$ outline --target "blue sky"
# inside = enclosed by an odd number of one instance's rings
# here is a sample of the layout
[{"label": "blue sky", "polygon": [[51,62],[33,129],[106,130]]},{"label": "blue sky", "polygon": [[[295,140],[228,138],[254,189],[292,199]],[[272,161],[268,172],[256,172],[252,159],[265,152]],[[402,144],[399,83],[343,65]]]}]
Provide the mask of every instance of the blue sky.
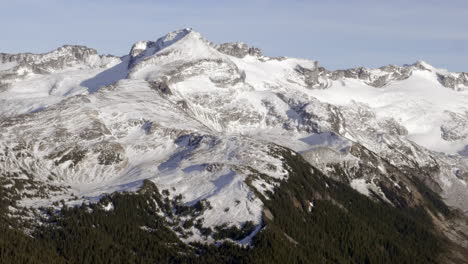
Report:
[{"label": "blue sky", "polygon": [[388,64],[403,64],[424,60],[435,66],[455,71],[468,71],[468,0],[401,0],[383,1],[378,0],[284,1],[265,0],[237,1],[206,1],[92,0],[67,1],[53,0],[0,0],[1,11],[0,22],[2,29],[0,36],[0,52],[46,52],[64,44],[82,44],[96,49],[101,53],[120,55],[126,54],[133,43],[139,40],[154,40],[168,32],[181,28],[192,27],[212,42],[242,41],[260,48],[266,55],[299,57],[319,60],[320,64],[330,69],[346,68],[358,66],[377,67]]}]

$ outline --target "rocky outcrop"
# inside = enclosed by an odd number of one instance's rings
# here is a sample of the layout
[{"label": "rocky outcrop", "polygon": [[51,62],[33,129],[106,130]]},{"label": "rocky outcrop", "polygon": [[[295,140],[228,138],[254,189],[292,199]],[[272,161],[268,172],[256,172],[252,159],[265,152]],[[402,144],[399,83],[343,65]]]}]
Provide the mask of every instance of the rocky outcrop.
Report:
[{"label": "rocky outcrop", "polygon": [[150,81],[149,83],[151,88],[154,89],[154,90],[166,95],[172,95],[172,91],[171,91],[169,86],[167,82],[167,78],[163,78],[159,80]]},{"label": "rocky outcrop", "polygon": [[314,68],[307,68],[300,65],[296,66],[295,71],[304,78],[305,83],[308,88],[315,89],[323,89],[331,87],[331,81],[335,81],[347,79],[356,79],[361,80],[370,86],[378,88],[384,87],[384,86],[393,81],[400,81],[409,78],[415,68],[412,66],[406,66],[402,67],[393,65],[384,66],[377,69],[371,69],[363,67],[360,67],[342,70],[337,70],[331,71],[319,66],[316,61]]},{"label": "rocky outcrop", "polygon": [[130,58],[128,66],[129,69],[136,65],[139,62],[145,58],[153,55],[165,48],[178,41],[193,32],[193,34],[199,34],[195,32],[190,28],[184,28],[186,29],[179,30],[169,33],[155,41],[139,41],[134,44],[131,49],[129,54]]},{"label": "rocky outcrop", "polygon": [[468,73],[448,74],[442,74],[438,73],[437,76],[440,83],[444,86],[455,90],[458,91],[468,88]]},{"label": "rocky outcrop", "polygon": [[324,89],[330,87],[330,85],[328,81],[327,81],[325,69],[321,67],[318,67],[318,62],[315,62],[315,67],[313,68],[306,68],[300,65],[296,65],[295,71],[302,76],[303,76],[305,84],[310,89]]},{"label": "rocky outcrop", "polygon": [[216,49],[221,52],[225,54],[239,58],[243,58],[248,55],[252,56],[256,56],[258,57],[262,56],[262,53],[260,49],[254,47],[250,47],[246,44],[241,42],[234,42],[232,43],[225,43],[215,46]]},{"label": "rocky outcrop", "polygon": [[128,68],[130,68],[135,65],[136,62],[140,59],[146,56],[148,56],[148,51],[153,48],[154,49],[156,42],[150,41],[139,41],[134,44],[131,49],[129,53],[130,59],[129,58]]},{"label": "rocky outcrop", "polygon": [[409,78],[415,70],[424,71],[430,71],[435,73],[440,83],[445,87],[459,91],[468,88],[468,73],[451,73],[436,69],[430,65],[422,61],[419,61],[413,64],[401,66],[391,65],[383,66],[376,69],[371,69],[364,67],[360,67],[333,71],[317,66],[314,68],[306,68],[299,65],[296,68],[297,73],[303,75],[308,88],[317,88],[322,89],[330,87],[330,86],[326,80],[333,80],[356,79],[361,80],[370,86],[380,88],[385,86],[392,81],[400,81]]},{"label": "rocky outcrop", "polygon": [[10,54],[0,53],[0,62],[4,63],[11,62],[16,62],[17,64],[16,68],[25,68],[36,74],[46,74],[51,72],[51,71],[64,69],[64,68],[78,64],[85,64],[91,66],[100,66],[99,60],[102,59],[108,58],[109,60],[117,57],[109,56],[101,56],[97,55],[97,51],[94,49],[88,48],[84,46],[72,45],[65,45],[55,50],[44,54],[21,53],[17,54]]},{"label": "rocky outcrop", "polygon": [[444,140],[449,141],[455,141],[464,139],[468,137],[468,112],[462,113],[457,113],[446,111],[446,118],[440,129],[441,129],[441,136]]},{"label": "rocky outcrop", "polygon": [[368,85],[378,88],[382,87],[388,84],[389,82],[403,80],[411,76],[412,71],[412,67],[401,67],[392,65],[388,65],[374,70],[363,67],[361,67],[343,70],[339,70],[328,72],[327,75],[333,80],[339,80],[345,78],[359,79],[364,81]]}]

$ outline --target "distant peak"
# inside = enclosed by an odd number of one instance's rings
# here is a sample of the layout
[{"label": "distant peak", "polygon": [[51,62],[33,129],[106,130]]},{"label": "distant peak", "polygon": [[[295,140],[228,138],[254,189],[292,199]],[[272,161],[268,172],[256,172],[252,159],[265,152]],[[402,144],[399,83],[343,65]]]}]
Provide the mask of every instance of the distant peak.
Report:
[{"label": "distant peak", "polygon": [[135,56],[143,51],[149,48],[154,48],[158,51],[173,44],[178,41],[182,39],[188,35],[193,35],[197,36],[201,38],[201,35],[197,32],[195,32],[191,27],[182,29],[170,32],[159,38],[155,41],[139,41],[132,45],[130,55]]},{"label": "distant peak", "polygon": [[[0,62],[15,62],[26,65],[45,65],[50,68],[63,68],[67,63],[80,62],[84,62],[91,56],[97,55],[97,50],[80,45],[64,45],[46,53],[29,53],[7,54],[0,54]],[[44,71],[38,71],[38,73],[42,73]]]},{"label": "distant peak", "polygon": [[192,29],[193,28],[185,28],[183,29],[177,30],[166,34],[166,35],[160,38],[156,41],[155,45],[158,50],[160,50],[168,46],[169,46],[178,41],[189,35],[191,35],[201,39],[202,38],[200,34]]},{"label": "distant peak", "polygon": [[57,48],[56,50],[86,50],[95,51],[95,49],[87,47],[88,46],[80,45],[72,45],[66,44]]},{"label": "distant peak", "polygon": [[155,41],[139,41],[134,44],[131,49],[129,55],[130,55],[129,68],[142,59],[146,57],[151,56],[160,51],[184,39],[188,38],[202,41],[208,43],[201,35],[201,34],[195,31],[191,28],[185,28],[170,32],[159,38]]},{"label": "distant peak", "polygon": [[411,65],[412,66],[416,67],[417,68],[422,70],[426,70],[431,71],[435,69],[433,66],[426,62],[422,60],[418,60],[418,61]]},{"label": "distant peak", "polygon": [[68,45],[63,45],[53,50],[43,53],[32,53],[28,52],[12,54],[6,53],[0,53],[6,56],[27,57],[27,56],[34,57],[47,56],[55,54],[72,53],[84,53],[84,52],[92,54],[97,54],[97,52],[95,49],[87,47],[88,46],[78,45],[70,45],[66,44]]},{"label": "distant peak", "polygon": [[168,33],[162,37],[157,40],[166,41],[176,41],[192,32],[193,30],[190,28],[186,28],[184,29],[176,30]]}]

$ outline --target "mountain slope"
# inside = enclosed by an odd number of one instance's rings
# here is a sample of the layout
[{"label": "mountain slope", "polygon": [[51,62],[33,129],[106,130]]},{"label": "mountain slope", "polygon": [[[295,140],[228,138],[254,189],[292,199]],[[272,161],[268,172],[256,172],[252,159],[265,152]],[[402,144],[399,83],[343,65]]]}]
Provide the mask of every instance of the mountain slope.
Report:
[{"label": "mountain slope", "polygon": [[[375,203],[342,183],[330,179],[312,167],[297,154],[292,154],[288,149],[278,149],[277,155],[282,156],[289,171],[290,178],[267,196],[259,195],[264,202],[262,230],[253,238],[252,247],[244,248],[228,243],[218,246],[193,243],[188,246],[178,239],[171,229],[190,233],[192,223],[206,235],[212,234],[216,237],[242,239],[251,232],[244,232],[246,225],[242,229],[222,228],[205,229],[187,219],[185,211],[196,215],[200,207],[184,207],[179,201],[167,199],[167,194],[161,194],[153,183],[146,181],[137,193],[116,193],[103,197],[98,203],[62,209],[60,216],[50,210],[49,225],[44,225],[35,231],[32,246],[36,242],[49,251],[41,257],[48,258],[49,263],[97,263],[101,262],[124,263],[222,263],[353,263],[357,262],[380,263],[433,263],[441,261],[446,264],[451,259],[457,261],[463,259],[444,252],[450,249],[450,243],[431,231],[433,227],[430,219],[423,211],[415,209],[398,209],[383,203]],[[0,256],[2,260],[13,260],[17,249],[5,246],[7,254]],[[170,219],[161,217],[162,213],[171,214]]]},{"label": "mountain slope", "polygon": [[[275,204],[280,205],[279,195],[291,184],[292,178],[304,165],[303,156],[316,178],[306,178],[314,185],[332,179],[353,188],[369,198],[360,197],[358,203],[375,204],[387,221],[389,212],[401,212],[400,219],[425,219],[416,228],[426,235],[436,234],[432,241],[439,241],[441,233],[451,239],[450,244],[463,246],[468,193],[468,165],[464,150],[468,144],[466,129],[467,77],[466,73],[450,73],[421,62],[404,66],[388,66],[377,69],[362,68],[332,71],[320,67],[316,61],[291,58],[265,56],[257,49],[242,43],[212,44],[190,28],[168,33],[155,41],[141,41],[134,44],[127,56],[119,57],[97,55],[94,50],[79,46],[65,46],[47,54],[2,54],[0,72],[0,178],[8,204],[5,210],[9,217],[34,230],[39,216],[45,214],[44,207],[60,208],[98,202],[114,192],[137,192],[145,183],[154,183],[166,199],[176,201],[175,208],[198,208],[198,213],[179,215],[163,211],[159,216],[172,224],[171,230],[186,243],[198,241],[209,243],[228,239],[240,244],[255,244],[256,235],[266,230],[265,207],[275,213]],[[351,215],[351,226],[361,225],[352,221],[376,221],[358,210],[369,210],[343,204],[347,198],[322,192],[316,197],[309,191],[311,204],[328,195],[337,196],[327,202]],[[282,214],[293,208],[308,211],[306,198],[302,194]],[[343,255],[342,262],[365,261],[362,257]],[[393,260],[388,252],[381,257],[386,260]],[[112,212],[114,204],[102,205]],[[346,236],[346,243],[358,238]],[[411,243],[406,235],[398,238]],[[372,235],[379,237],[383,234],[376,231]],[[278,229],[289,224],[280,222]],[[427,256],[432,262],[438,256]],[[197,223],[196,227],[186,223]]]}]

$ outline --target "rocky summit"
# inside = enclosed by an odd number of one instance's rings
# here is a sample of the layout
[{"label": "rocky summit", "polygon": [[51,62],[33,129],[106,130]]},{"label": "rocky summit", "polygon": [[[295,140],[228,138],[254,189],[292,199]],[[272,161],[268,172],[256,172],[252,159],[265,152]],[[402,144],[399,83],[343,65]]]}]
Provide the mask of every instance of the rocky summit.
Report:
[{"label": "rocky summit", "polygon": [[[0,240],[0,257],[16,256],[18,250],[40,244],[46,254],[39,259],[32,250],[29,256],[43,263],[198,263],[295,263],[466,263],[468,252],[468,73],[451,73],[422,61],[402,66],[390,65],[374,69],[362,67],[342,70],[327,70],[313,60],[265,56],[260,49],[240,42],[213,44],[191,28],[171,32],[156,40],[135,42],[126,56],[99,55],[93,48],[67,45],[45,54],[0,54],[0,203],[2,227],[10,232],[9,240]],[[14,240],[22,247],[10,249],[5,245]]]}]

